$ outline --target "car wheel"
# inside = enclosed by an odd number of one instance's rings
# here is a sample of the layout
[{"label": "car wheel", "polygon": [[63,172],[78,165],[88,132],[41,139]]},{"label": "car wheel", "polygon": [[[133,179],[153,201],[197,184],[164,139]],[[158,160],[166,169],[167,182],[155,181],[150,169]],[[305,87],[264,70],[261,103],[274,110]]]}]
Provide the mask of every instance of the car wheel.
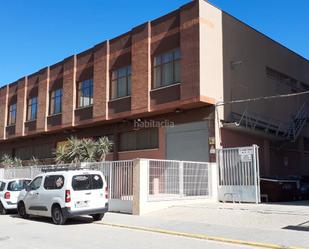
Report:
[{"label": "car wheel", "polygon": [[95,215],[90,215],[92,216],[94,221],[101,221],[103,219],[104,215],[105,214],[93,214]]},{"label": "car wheel", "polygon": [[0,203],[0,215],[6,215],[7,214],[7,210],[6,210],[1,202]]},{"label": "car wheel", "polygon": [[19,202],[21,203],[18,203],[18,205],[17,209],[18,213],[21,218],[25,219],[29,218],[29,216],[26,212],[26,210],[25,206],[23,202]]},{"label": "car wheel", "polygon": [[57,225],[61,225],[65,224],[66,220],[64,216],[63,215],[61,208],[58,206],[54,206],[52,210],[52,217],[53,223]]}]

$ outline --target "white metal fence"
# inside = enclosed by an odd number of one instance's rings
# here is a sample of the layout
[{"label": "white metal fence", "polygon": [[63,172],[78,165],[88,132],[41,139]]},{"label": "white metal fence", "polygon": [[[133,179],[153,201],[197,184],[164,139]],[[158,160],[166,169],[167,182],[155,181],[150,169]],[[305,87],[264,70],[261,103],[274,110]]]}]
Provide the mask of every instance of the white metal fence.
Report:
[{"label": "white metal fence", "polygon": [[[136,160],[118,161],[108,161],[97,163],[83,163],[80,165],[60,165],[63,166],[78,166],[102,171],[107,181],[109,192],[109,210],[113,211],[131,213],[141,213],[151,207],[154,208],[157,204],[168,205],[170,200],[207,199],[212,196],[212,190],[217,188],[211,184],[216,184],[212,174],[213,165],[211,163],[182,161],[147,159],[134,159]],[[0,169],[0,178],[10,179],[15,178],[33,178],[42,172],[42,168],[58,166],[56,165],[33,166],[18,168]]]},{"label": "white metal fence", "polygon": [[83,163],[80,165],[77,164],[73,165],[72,164],[66,165],[53,165],[35,166],[31,166],[16,168],[11,168],[3,169],[2,174],[3,174],[2,178],[6,179],[23,178],[29,178],[33,179],[38,175],[42,173],[42,168],[65,167],[70,167],[79,166],[96,170],[100,170],[104,175],[106,179],[109,191],[110,205],[110,210],[113,211],[128,212],[132,212],[133,190],[133,163],[132,159],[127,161],[108,161],[96,163]]},{"label": "white metal fence", "polygon": [[209,163],[197,162],[162,160],[155,160],[149,159],[148,168],[148,201],[165,200],[170,200],[182,198],[205,198],[209,197],[211,180],[210,174]]}]

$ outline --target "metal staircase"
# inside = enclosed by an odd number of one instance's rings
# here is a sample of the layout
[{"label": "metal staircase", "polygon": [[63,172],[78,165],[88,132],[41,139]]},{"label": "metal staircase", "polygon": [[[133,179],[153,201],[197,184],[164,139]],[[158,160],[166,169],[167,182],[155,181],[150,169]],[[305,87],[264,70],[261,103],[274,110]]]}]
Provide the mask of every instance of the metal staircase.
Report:
[{"label": "metal staircase", "polygon": [[289,127],[285,135],[286,135],[287,140],[294,142],[296,141],[302,130],[306,124],[307,120],[306,103],[304,103],[299,110],[297,114],[293,117]]},{"label": "metal staircase", "polygon": [[287,123],[268,117],[264,117],[256,113],[250,112],[246,109],[243,114],[231,113],[231,118],[232,122],[238,126],[257,131],[288,141],[295,142],[305,125],[306,125],[307,119],[306,103],[304,103],[295,115],[294,115],[289,123]]}]

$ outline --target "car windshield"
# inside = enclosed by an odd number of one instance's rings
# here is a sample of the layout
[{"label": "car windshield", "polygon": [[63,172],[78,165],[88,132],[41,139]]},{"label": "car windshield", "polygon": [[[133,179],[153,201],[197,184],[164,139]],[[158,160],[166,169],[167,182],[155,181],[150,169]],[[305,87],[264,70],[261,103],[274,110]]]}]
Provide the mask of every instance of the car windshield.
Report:
[{"label": "car windshield", "polygon": [[30,180],[15,180],[17,181],[12,181],[8,183],[8,185],[7,190],[10,191],[20,191],[24,189],[25,189],[25,188],[30,182]]},{"label": "car windshield", "polygon": [[102,189],[103,187],[103,181],[101,176],[97,174],[88,174],[86,175],[79,175],[73,176],[72,182],[72,186],[73,190],[78,191],[85,190]]}]

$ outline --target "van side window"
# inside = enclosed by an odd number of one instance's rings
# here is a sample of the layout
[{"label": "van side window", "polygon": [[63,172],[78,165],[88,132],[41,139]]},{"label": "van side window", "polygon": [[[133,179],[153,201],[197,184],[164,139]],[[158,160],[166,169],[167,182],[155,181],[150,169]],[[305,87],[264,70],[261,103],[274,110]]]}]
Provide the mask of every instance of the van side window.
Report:
[{"label": "van side window", "polygon": [[36,178],[31,182],[30,186],[30,190],[36,190],[40,188],[42,181],[42,177],[38,177]]},{"label": "van side window", "polygon": [[5,183],[4,182],[0,182],[0,192],[2,192],[3,191],[5,187]]},{"label": "van side window", "polygon": [[61,175],[50,175],[45,177],[44,186],[45,189],[47,190],[62,189],[62,188],[64,185],[64,177]]}]

